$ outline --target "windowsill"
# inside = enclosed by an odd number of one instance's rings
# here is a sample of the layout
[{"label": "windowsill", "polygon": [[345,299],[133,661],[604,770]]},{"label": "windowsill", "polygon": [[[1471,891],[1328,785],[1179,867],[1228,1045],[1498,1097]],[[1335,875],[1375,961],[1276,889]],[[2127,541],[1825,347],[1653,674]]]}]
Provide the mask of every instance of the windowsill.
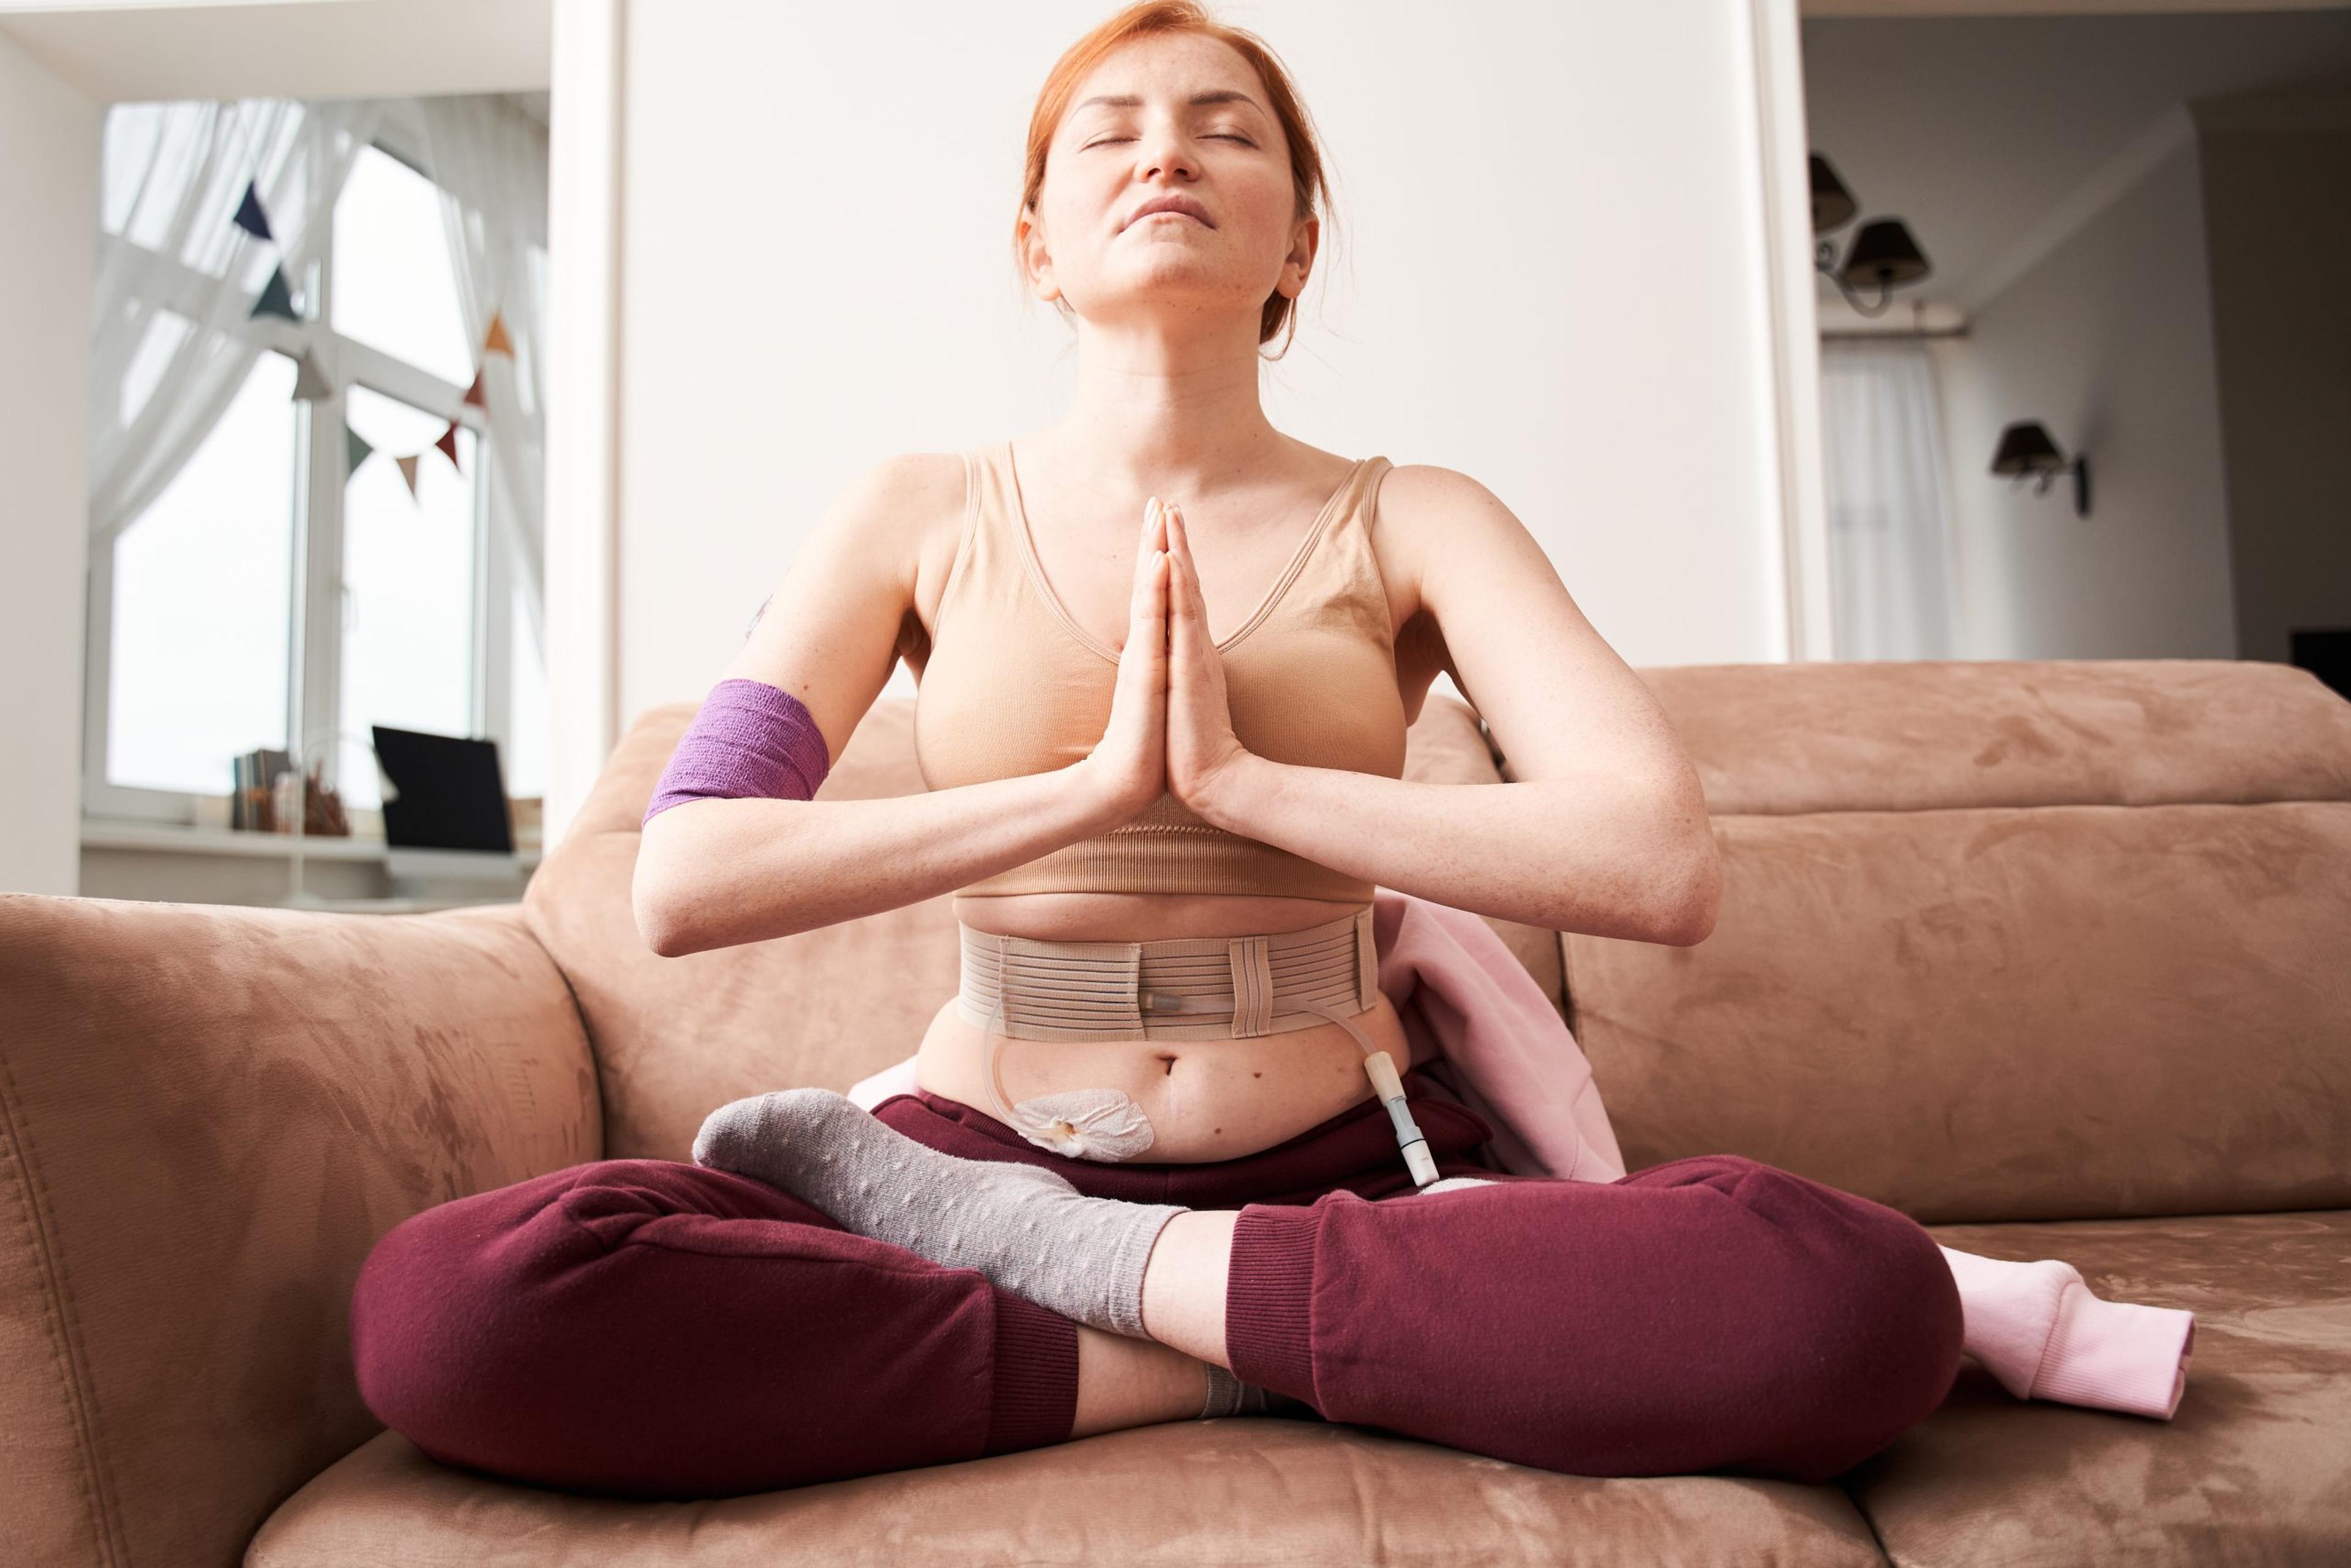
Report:
[{"label": "windowsill", "polygon": [[[80,825],[80,843],[86,848],[129,850],[286,859],[296,852],[296,834],[84,817]],[[305,835],[299,840],[304,859],[384,862],[388,845],[380,838],[348,836],[330,837]],[[518,848],[513,857],[517,868],[535,868],[541,855],[538,847]]]}]

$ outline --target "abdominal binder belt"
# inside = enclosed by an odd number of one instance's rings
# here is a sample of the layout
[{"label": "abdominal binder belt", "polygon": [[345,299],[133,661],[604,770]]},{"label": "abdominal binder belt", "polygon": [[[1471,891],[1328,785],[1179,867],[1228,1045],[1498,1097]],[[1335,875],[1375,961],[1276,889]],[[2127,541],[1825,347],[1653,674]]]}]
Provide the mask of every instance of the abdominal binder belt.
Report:
[{"label": "abdominal binder belt", "polygon": [[1374,1048],[1348,1019],[1377,1004],[1377,960],[1369,905],[1355,914],[1298,931],[1234,937],[1178,937],[1134,942],[1061,942],[981,932],[963,925],[959,1017],[1016,1038],[1056,1040],[1249,1038],[1341,1021],[1368,1051]]},{"label": "abdominal binder belt", "polygon": [[[1137,942],[1058,942],[980,932],[962,924],[958,1016],[984,1030],[985,1079],[998,1115],[1029,1136],[1033,1116],[1007,1103],[997,1069],[1000,1037],[1050,1040],[1251,1038],[1337,1022],[1364,1051],[1365,1070],[1387,1111],[1416,1186],[1426,1188],[1437,1179],[1437,1167],[1410,1113],[1395,1062],[1352,1020],[1380,999],[1372,906],[1355,914],[1298,931],[1233,937],[1165,938]],[[1126,1109],[1126,1096],[1102,1090],[1104,1102]],[[1136,1113],[1141,1145],[1148,1147],[1147,1122]]]}]

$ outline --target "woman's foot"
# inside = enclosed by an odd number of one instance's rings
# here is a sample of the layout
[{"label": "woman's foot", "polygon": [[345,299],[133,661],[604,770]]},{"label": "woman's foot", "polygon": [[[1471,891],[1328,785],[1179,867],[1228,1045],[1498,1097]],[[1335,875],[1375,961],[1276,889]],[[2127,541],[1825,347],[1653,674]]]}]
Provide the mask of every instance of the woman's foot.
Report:
[{"label": "woman's foot", "polygon": [[1141,1281],[1160,1228],[1186,1208],[1086,1197],[1054,1172],[1019,1162],[970,1160],[945,1154],[906,1137],[835,1092],[806,1087],[731,1102],[705,1118],[692,1149],[693,1162],[762,1180],[799,1197],[859,1235],[900,1245],[942,1266],[977,1269],[998,1287],[1078,1322],[1132,1337],[1144,1337]]}]

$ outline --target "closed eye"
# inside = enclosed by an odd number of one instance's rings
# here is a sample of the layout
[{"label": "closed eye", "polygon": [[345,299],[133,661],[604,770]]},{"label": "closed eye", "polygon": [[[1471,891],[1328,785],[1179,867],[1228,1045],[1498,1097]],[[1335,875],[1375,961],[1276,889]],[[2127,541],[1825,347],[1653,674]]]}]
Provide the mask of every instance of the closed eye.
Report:
[{"label": "closed eye", "polygon": [[[1207,139],[1220,139],[1232,141],[1241,145],[1253,147],[1255,143],[1248,138],[1235,133],[1211,133]],[[1123,137],[1105,137],[1097,139],[1082,145],[1081,150],[1088,150],[1092,148],[1131,140]]]}]

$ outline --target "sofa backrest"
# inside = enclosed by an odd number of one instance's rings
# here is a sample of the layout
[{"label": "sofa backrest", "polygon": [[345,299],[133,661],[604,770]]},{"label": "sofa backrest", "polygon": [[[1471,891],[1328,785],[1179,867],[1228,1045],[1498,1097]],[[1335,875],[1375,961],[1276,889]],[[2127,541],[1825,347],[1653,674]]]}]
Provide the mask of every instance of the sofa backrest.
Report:
[{"label": "sofa backrest", "polygon": [[2351,706],[2304,671],[2258,661],[1841,663],[1645,670],[1699,768],[1727,871],[1721,917],[1708,941],[1687,950],[1574,935],[1563,940],[1571,1014],[1631,1169],[1690,1154],[1735,1151],[1877,1199],[1928,1222],[2249,1211],[2351,1206]]},{"label": "sofa backrest", "polygon": [[[933,1016],[958,988],[958,952],[950,895],[792,936],[669,959],[652,953],[635,928],[629,893],[645,805],[697,705],[683,702],[645,710],[628,730],[566,834],[533,875],[525,898],[525,918],[569,977],[600,1067],[606,1157],[687,1158],[695,1133],[709,1111],[734,1099],[776,1088],[811,1084],[839,1090],[913,1053]],[[886,696],[870,709],[820,788],[819,800],[879,798],[923,791],[912,746],[912,699]],[[1495,783],[1500,779],[1474,713],[1460,702],[1432,695],[1407,734],[1406,778],[1432,782]],[[1562,1008],[1560,949],[1554,934],[1489,921]]]}]

